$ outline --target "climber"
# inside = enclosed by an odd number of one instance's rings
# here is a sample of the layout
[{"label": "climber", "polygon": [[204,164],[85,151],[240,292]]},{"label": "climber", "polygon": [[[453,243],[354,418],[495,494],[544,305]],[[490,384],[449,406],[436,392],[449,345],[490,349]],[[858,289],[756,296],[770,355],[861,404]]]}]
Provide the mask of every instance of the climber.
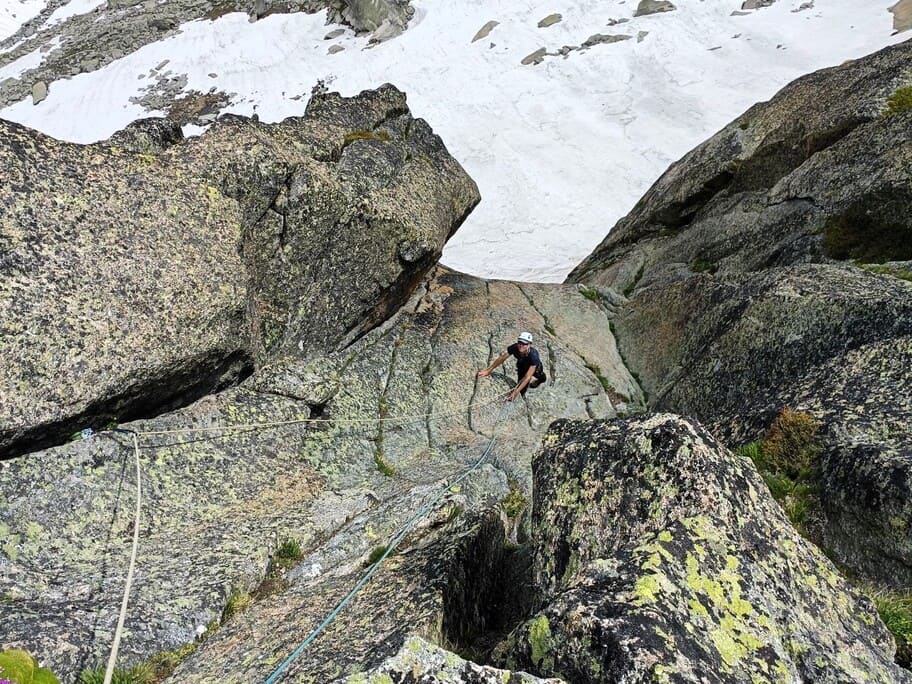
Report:
[{"label": "climber", "polygon": [[512,401],[519,395],[525,396],[526,391],[530,388],[534,388],[545,382],[547,378],[539,353],[532,345],[532,335],[528,332],[520,332],[516,343],[511,345],[486,368],[477,372],[477,377],[488,377],[492,371],[512,356],[516,358],[517,378],[517,384],[509,394],[508,400]]}]

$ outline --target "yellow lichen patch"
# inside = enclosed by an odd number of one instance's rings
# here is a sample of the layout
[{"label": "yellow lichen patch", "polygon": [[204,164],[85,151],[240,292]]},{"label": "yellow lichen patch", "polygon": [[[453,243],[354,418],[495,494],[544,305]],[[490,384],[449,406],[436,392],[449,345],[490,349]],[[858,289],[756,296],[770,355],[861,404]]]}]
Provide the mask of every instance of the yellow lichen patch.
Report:
[{"label": "yellow lichen patch", "polygon": [[671,682],[671,675],[675,674],[679,671],[673,667],[659,664],[654,667],[653,674],[654,681],[663,684]]},{"label": "yellow lichen patch", "polygon": [[657,599],[657,594],[660,589],[659,578],[654,574],[650,574],[639,578],[635,584],[634,589],[634,596],[632,603],[637,606],[641,606],[648,603],[655,603]]},{"label": "yellow lichen patch", "polygon": [[691,599],[689,602],[689,606],[692,614],[705,618],[709,618],[709,614],[707,610],[703,604],[697,599]]},{"label": "yellow lichen patch", "polygon": [[536,666],[549,671],[553,666],[553,658],[549,655],[552,646],[550,625],[546,616],[540,615],[531,621],[528,631],[529,641],[531,648],[531,657],[532,661]]}]

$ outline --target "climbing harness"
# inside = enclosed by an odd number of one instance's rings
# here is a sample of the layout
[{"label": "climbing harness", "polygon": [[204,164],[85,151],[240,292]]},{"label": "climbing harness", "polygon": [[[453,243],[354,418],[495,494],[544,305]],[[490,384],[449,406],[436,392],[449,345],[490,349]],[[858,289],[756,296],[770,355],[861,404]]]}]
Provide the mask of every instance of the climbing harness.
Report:
[{"label": "climbing harness", "polygon": [[[504,399],[505,393],[501,393],[491,400],[462,407],[450,411],[390,417],[353,419],[310,418],[258,423],[237,424],[224,426],[191,427],[166,430],[136,431],[117,427],[97,432],[88,427],[78,434],[80,438],[85,439],[107,432],[129,434],[132,440],[136,467],[136,500],[132,549],[121,607],[104,678],[103,684],[111,684],[123,631],[138,550],[141,498],[140,437],[168,435],[175,434],[220,432],[225,436],[236,431],[250,431],[302,424],[370,424],[394,422],[406,423],[460,413],[493,404]],[[426,505],[420,509],[392,539],[385,552],[374,564],[351,592],[321,624],[267,680],[267,684],[277,681],[284,671],[306,647],[338,614],[357,592],[373,575],[385,559],[422,518],[426,516],[446,493],[450,489],[465,479],[485,461],[494,443],[497,428],[513,403],[505,402],[495,422],[491,438],[481,457],[474,465],[445,487]]]}]

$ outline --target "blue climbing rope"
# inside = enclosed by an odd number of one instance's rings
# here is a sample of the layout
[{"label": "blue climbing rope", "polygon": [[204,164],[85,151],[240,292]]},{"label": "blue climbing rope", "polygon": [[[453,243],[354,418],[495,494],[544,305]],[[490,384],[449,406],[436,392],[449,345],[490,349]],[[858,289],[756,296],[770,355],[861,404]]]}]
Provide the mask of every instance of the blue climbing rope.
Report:
[{"label": "blue climbing rope", "polygon": [[409,519],[403,528],[392,538],[385,551],[364,575],[354,587],[330,613],[272,673],[266,680],[264,684],[276,684],[287,669],[316,638],[339,614],[358,592],[372,577],[386,558],[415,526],[422,519],[430,512],[449,490],[464,480],[484,463],[488,457],[495,442],[497,430],[502,420],[508,415],[513,403],[505,402],[495,421],[489,442],[477,461],[456,479],[440,489],[432,499]]}]

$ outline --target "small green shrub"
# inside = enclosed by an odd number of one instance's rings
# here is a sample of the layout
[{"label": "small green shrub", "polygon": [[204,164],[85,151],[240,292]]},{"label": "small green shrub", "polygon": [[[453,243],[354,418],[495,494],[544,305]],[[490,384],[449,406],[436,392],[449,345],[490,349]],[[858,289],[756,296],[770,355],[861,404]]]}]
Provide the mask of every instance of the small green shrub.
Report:
[{"label": "small green shrub", "polygon": [[807,525],[818,505],[817,491],[815,486],[817,461],[821,452],[817,439],[819,424],[811,415],[786,407],[777,417],[767,431],[763,440],[748,443],[736,449],[736,453],[751,459],[768,487],[772,496],[780,505],[792,523],[802,534],[807,535]]},{"label": "small green shrub", "polygon": [[761,443],[758,441],[753,441],[740,446],[734,451],[740,456],[749,458],[757,464],[758,464],[758,460],[762,458],[761,453]]},{"label": "small green shrub", "polygon": [[373,549],[365,562],[365,566],[368,567],[372,566],[377,563],[386,552],[388,548],[386,545],[382,545]]},{"label": "small green shrub", "polygon": [[251,594],[245,590],[239,589],[233,592],[229,597],[222,614],[222,623],[249,607],[253,601]]},{"label": "small green shrub", "polygon": [[601,300],[599,292],[597,288],[580,285],[579,288],[579,292],[586,298],[598,304]]},{"label": "small green shrub", "polygon": [[0,679],[9,680],[18,684],[59,684],[57,677],[48,669],[39,667],[37,662],[28,652],[18,649],[0,651]]},{"label": "small green shrub", "polygon": [[912,86],[898,88],[887,100],[887,107],[884,112],[884,116],[890,116],[907,111],[912,110]]},{"label": "small green shrub", "polygon": [[794,480],[807,476],[820,453],[816,438],[820,425],[811,415],[786,407],[774,421],[763,440],[761,449],[764,462],[774,471],[782,472]]},{"label": "small green shrub", "polygon": [[510,480],[510,491],[503,500],[502,504],[504,511],[509,518],[513,519],[519,516],[522,512],[528,508],[528,501],[521,491],[517,482]]},{"label": "small green shrub", "polygon": [[299,541],[295,539],[288,539],[281,544],[276,551],[275,557],[279,559],[296,561],[300,559],[303,554],[301,546]]},{"label": "small green shrub", "polygon": [[[115,668],[112,678],[112,684],[153,684],[156,680],[152,668],[146,664],[142,664],[126,669]],[[79,675],[78,684],[103,684],[105,673],[104,666],[85,670]]]}]

